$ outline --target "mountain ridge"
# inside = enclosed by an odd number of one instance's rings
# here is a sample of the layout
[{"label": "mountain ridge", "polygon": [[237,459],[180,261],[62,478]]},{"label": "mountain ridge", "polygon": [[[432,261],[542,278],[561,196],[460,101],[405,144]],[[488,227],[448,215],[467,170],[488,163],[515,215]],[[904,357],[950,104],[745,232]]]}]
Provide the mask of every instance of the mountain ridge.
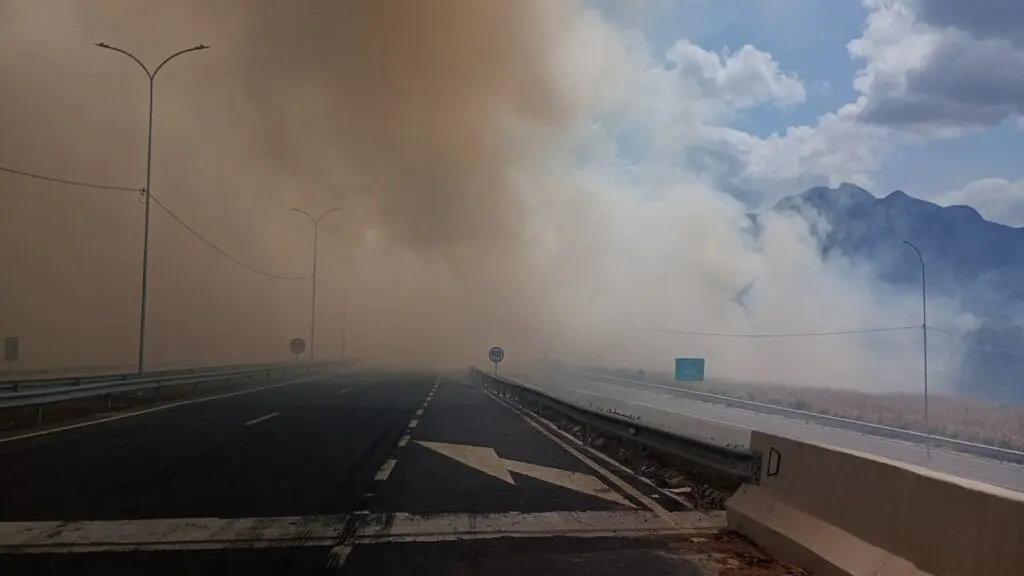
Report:
[{"label": "mountain ridge", "polygon": [[1024,352],[1019,319],[1024,318],[1024,227],[1013,227],[987,220],[973,207],[965,205],[941,206],[896,190],[881,198],[854,184],[844,183],[834,188],[819,186],[780,200],[766,212],[795,214],[803,218],[819,241],[819,249],[823,260],[836,255],[867,264],[883,285],[919,290],[921,274],[917,255],[903,243],[911,242],[920,250],[925,266],[929,299],[936,295],[952,299],[982,322],[975,330],[965,335],[962,381],[974,383],[960,392],[990,400],[1024,402],[1024,386],[1016,375],[1024,370]]}]

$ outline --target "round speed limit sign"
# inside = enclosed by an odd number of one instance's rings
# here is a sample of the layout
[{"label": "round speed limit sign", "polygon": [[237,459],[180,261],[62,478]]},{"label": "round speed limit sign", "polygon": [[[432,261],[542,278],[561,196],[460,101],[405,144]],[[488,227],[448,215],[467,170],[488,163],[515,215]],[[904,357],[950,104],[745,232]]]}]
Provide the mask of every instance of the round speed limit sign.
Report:
[{"label": "round speed limit sign", "polygon": [[501,347],[495,346],[489,350],[488,354],[490,361],[494,363],[498,363],[502,361],[504,357],[504,352]]}]

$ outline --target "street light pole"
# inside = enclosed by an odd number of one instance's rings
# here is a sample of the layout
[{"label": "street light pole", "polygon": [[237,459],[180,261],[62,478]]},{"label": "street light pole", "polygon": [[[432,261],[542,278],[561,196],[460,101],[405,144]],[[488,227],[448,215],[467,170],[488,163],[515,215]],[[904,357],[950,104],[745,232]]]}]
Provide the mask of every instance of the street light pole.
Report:
[{"label": "street light pole", "polygon": [[93,45],[120,53],[128,57],[140,66],[147,76],[149,83],[148,124],[146,173],[144,194],[145,204],[144,229],[142,265],[139,339],[137,369],[140,378],[144,373],[145,343],[148,281],[148,252],[150,236],[151,194],[151,177],[155,78],[162,68],[173,59],[186,53],[208,49],[207,45],[199,45],[179,51],[167,57],[152,71],[135,56],[126,50],[100,42]]},{"label": "street light pole", "polygon": [[[925,267],[923,257],[919,249],[911,242],[904,240],[903,243],[911,247],[916,253],[920,263],[921,271],[922,316],[923,359],[924,401],[924,417],[925,431],[926,435],[930,435],[929,416],[928,383],[928,360],[927,327],[926,282]],[[929,459],[930,457],[930,438],[926,438],[925,444]]]},{"label": "street light pole", "polygon": [[312,364],[315,360],[315,330],[316,308],[317,280],[318,242],[318,227],[321,220],[330,213],[343,211],[343,208],[333,208],[321,213],[318,217],[314,217],[308,213],[298,208],[292,208],[289,210],[299,213],[303,215],[312,222],[314,231],[312,281],[310,336],[310,361]]},{"label": "street light pole", "polygon": [[348,291],[347,287],[343,292],[342,326],[341,357],[342,361],[346,360],[347,328],[347,321]]}]

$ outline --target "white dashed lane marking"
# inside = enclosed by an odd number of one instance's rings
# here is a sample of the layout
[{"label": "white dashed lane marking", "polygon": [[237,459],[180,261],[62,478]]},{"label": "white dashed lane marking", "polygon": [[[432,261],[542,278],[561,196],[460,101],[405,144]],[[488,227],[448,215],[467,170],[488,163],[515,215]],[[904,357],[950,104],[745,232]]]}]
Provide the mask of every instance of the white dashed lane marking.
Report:
[{"label": "white dashed lane marking", "polygon": [[279,412],[274,412],[249,421],[245,423],[245,426],[253,425],[275,417],[279,415]]},{"label": "white dashed lane marking", "polygon": [[375,481],[381,482],[387,480],[390,475],[396,464],[397,460],[393,458],[389,458],[391,459],[387,459],[378,471],[375,477]]}]

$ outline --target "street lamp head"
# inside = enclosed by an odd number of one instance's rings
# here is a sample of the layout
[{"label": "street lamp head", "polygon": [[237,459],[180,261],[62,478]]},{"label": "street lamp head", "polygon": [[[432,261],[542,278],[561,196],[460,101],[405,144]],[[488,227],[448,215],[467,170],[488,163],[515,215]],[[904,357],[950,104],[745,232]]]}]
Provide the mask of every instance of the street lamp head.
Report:
[{"label": "street lamp head", "polygon": [[104,42],[94,42],[93,45],[97,47],[105,48],[109,48],[110,46]]},{"label": "street lamp head", "polygon": [[208,49],[211,47],[210,46],[203,44],[199,44],[194,47],[194,50],[203,50]]}]

